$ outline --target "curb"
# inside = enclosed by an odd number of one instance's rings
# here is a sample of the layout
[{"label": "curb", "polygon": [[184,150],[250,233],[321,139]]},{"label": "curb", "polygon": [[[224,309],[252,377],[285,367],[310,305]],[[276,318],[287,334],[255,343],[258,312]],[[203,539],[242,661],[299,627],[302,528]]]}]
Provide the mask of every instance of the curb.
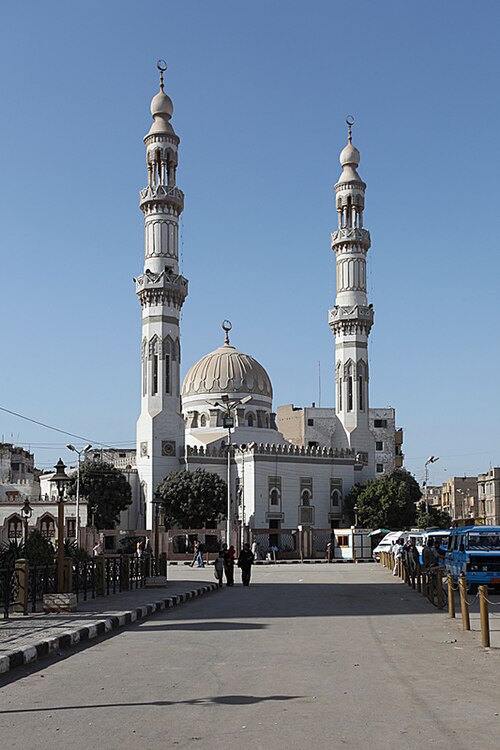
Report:
[{"label": "curb", "polygon": [[0,674],[5,674],[16,667],[27,665],[77,644],[86,642],[111,631],[121,628],[150,616],[156,612],[171,608],[194,598],[219,589],[218,583],[209,583],[186,592],[152,602],[124,612],[97,620],[93,624],[76,628],[61,635],[15,651],[9,652],[0,657]]}]

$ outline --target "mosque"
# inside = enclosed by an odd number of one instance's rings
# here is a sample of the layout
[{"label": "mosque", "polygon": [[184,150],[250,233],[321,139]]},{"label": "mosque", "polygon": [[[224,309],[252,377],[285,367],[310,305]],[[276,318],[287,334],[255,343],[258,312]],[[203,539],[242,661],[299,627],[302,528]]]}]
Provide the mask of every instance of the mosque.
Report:
[{"label": "mosque", "polygon": [[339,155],[342,171],[335,186],[337,226],[330,239],[336,262],[336,297],[334,307],[328,311],[328,322],[335,339],[336,409],[300,408],[289,405],[274,409],[271,376],[253,357],[235,348],[230,338],[231,323],[224,320],[225,339],[218,348],[191,366],[181,383],[180,312],[188,294],[188,280],[179,272],[178,253],[179,219],[184,207],[184,195],[176,181],[180,140],[172,126],[173,104],[164,89],[164,65],[159,63],[160,86],[151,103],[152,124],[144,140],[146,149],[147,185],[139,194],[145,227],[144,272],[134,280],[142,312],[141,380],[141,408],[137,426],[135,493],[138,502],[137,529],[154,527],[154,494],[159,484],[172,470],[204,468],[230,480],[231,534],[245,528],[250,534],[257,529],[335,528],[349,524],[343,512],[343,499],[353,485],[402,465],[402,430],[396,430],[394,408],[374,409],[369,406],[368,338],[374,321],[373,305],[368,302],[366,288],[366,258],[370,245],[370,234],[363,224],[366,186],[358,172],[360,153],[352,142],[352,119],[348,118],[348,142]]}]

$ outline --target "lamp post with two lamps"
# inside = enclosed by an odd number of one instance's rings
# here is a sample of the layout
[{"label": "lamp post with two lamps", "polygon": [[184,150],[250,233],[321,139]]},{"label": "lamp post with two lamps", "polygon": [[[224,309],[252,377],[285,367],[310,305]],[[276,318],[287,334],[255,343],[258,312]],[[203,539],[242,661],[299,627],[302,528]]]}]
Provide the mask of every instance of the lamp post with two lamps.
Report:
[{"label": "lamp post with two lamps", "polygon": [[23,520],[24,526],[24,542],[26,543],[28,539],[28,523],[32,516],[33,510],[29,503],[29,499],[25,498],[24,504],[21,510],[21,515]]},{"label": "lamp post with two lamps", "polygon": [[228,394],[223,394],[220,401],[210,401],[211,404],[222,409],[224,413],[222,422],[222,426],[228,430],[227,472],[227,511],[226,534],[226,542],[229,548],[231,541],[231,528],[232,524],[231,513],[232,508],[231,503],[231,451],[232,447],[231,438],[231,431],[235,426],[234,412],[238,407],[247,403],[252,400],[252,396],[249,395],[241,399],[231,399]]},{"label": "lamp post with two lamps", "polygon": [[428,499],[428,475],[429,477],[428,465],[434,463],[439,460],[438,456],[431,455],[427,460],[424,465],[424,499],[426,512],[427,514],[429,510]]},{"label": "lamp post with two lamps", "polygon": [[64,593],[64,499],[65,487],[70,480],[65,471],[66,466],[60,458],[55,467],[56,472],[49,481],[56,485],[58,496],[58,536],[57,559],[57,593]]},{"label": "lamp post with two lamps", "polygon": [[77,465],[77,476],[76,499],[76,529],[75,533],[77,546],[80,542],[79,538],[80,522],[80,469],[81,455],[85,455],[92,447],[92,444],[87,444],[83,449],[79,450],[72,444],[67,444],[67,448],[71,451],[75,452],[78,456]]}]

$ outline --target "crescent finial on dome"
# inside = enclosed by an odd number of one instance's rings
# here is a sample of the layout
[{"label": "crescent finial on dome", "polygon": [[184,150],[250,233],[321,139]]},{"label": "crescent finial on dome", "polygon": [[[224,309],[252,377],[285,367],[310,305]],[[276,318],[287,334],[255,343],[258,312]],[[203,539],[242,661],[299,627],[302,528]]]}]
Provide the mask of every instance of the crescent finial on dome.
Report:
[{"label": "crescent finial on dome", "polygon": [[226,319],[222,321],[221,327],[225,333],[225,345],[228,346],[230,345],[229,334],[229,333],[232,329],[232,322]]}]

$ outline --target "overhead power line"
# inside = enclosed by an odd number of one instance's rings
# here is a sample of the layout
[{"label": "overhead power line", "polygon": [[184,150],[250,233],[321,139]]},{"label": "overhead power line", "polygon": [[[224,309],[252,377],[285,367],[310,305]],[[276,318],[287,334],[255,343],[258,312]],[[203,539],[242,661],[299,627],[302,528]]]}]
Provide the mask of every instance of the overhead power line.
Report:
[{"label": "overhead power line", "polygon": [[0,411],[4,412],[51,430],[83,441],[95,445],[101,445],[109,448],[113,447],[101,441],[95,440],[63,430],[26,416],[0,406]]}]

